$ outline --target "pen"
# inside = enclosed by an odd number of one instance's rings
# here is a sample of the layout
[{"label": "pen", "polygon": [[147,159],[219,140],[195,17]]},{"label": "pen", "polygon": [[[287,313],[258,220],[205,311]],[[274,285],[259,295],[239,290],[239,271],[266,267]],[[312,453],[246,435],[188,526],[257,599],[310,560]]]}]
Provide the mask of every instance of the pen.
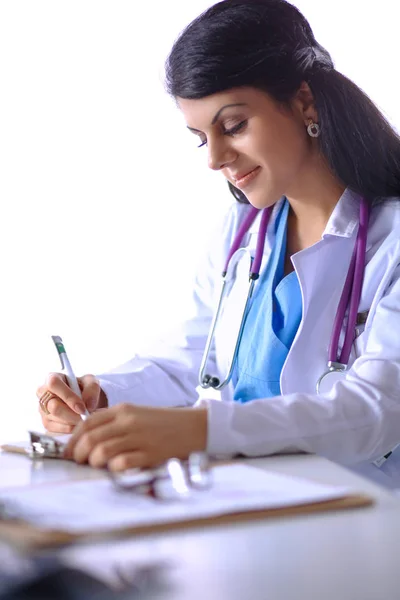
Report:
[{"label": "pen", "polygon": [[[61,362],[62,368],[66,377],[68,385],[73,392],[81,398],[82,398],[81,391],[76,377],[74,373],[67,355],[64,344],[60,336],[52,336],[52,339],[56,347]],[[86,413],[80,417],[85,420],[90,414],[86,408]]]}]

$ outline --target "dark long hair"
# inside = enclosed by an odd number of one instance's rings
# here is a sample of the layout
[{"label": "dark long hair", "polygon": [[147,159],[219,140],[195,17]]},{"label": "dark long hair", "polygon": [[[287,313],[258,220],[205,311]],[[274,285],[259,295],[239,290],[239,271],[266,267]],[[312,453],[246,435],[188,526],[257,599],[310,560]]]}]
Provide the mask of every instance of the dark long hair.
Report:
[{"label": "dark long hair", "polygon": [[[341,182],[371,202],[393,196],[400,196],[400,138],[369,97],[354,83],[335,69],[330,55],[316,40],[308,22],[298,9],[284,0],[223,0],[205,11],[185,29],[175,43],[166,62],[166,89],[174,98],[197,99],[235,87],[251,86],[265,91],[278,102],[288,105],[304,80],[308,83],[313,94],[321,131],[319,147],[332,171]],[[229,184],[230,189],[239,202],[249,202],[241,191]]]}]

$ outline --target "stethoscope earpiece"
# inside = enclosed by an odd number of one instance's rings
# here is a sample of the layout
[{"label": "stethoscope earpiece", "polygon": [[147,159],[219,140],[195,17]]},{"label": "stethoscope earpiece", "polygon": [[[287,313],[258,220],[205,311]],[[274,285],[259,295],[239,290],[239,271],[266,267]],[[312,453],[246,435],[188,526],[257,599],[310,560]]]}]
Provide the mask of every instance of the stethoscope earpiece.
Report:
[{"label": "stethoscope earpiece", "polygon": [[211,388],[216,388],[220,385],[220,381],[218,377],[214,377],[209,375],[205,375],[203,378],[202,383],[202,387],[204,388],[213,387]]}]

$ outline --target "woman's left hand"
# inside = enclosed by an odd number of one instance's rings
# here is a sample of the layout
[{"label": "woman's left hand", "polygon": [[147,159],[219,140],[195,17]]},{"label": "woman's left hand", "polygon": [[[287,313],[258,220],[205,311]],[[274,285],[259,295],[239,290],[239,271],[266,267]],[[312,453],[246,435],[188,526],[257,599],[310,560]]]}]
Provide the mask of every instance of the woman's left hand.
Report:
[{"label": "woman's left hand", "polygon": [[125,404],[121,404],[94,413],[84,421],[78,424],[65,450],[64,457],[73,459],[79,463],[88,463],[95,468],[107,467],[114,472],[136,467],[144,468],[158,465],[171,457],[186,459],[192,452],[205,450],[207,438],[207,409],[199,408],[154,408]]}]

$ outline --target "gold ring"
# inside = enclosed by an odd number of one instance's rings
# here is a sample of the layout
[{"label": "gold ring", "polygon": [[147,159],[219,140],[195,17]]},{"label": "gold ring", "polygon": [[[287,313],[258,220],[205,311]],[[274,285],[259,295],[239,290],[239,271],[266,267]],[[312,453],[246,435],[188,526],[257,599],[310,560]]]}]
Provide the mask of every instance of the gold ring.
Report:
[{"label": "gold ring", "polygon": [[52,399],[57,397],[55,395],[48,391],[46,391],[39,399],[39,403],[41,410],[47,415],[51,414],[47,407],[48,402]]}]

